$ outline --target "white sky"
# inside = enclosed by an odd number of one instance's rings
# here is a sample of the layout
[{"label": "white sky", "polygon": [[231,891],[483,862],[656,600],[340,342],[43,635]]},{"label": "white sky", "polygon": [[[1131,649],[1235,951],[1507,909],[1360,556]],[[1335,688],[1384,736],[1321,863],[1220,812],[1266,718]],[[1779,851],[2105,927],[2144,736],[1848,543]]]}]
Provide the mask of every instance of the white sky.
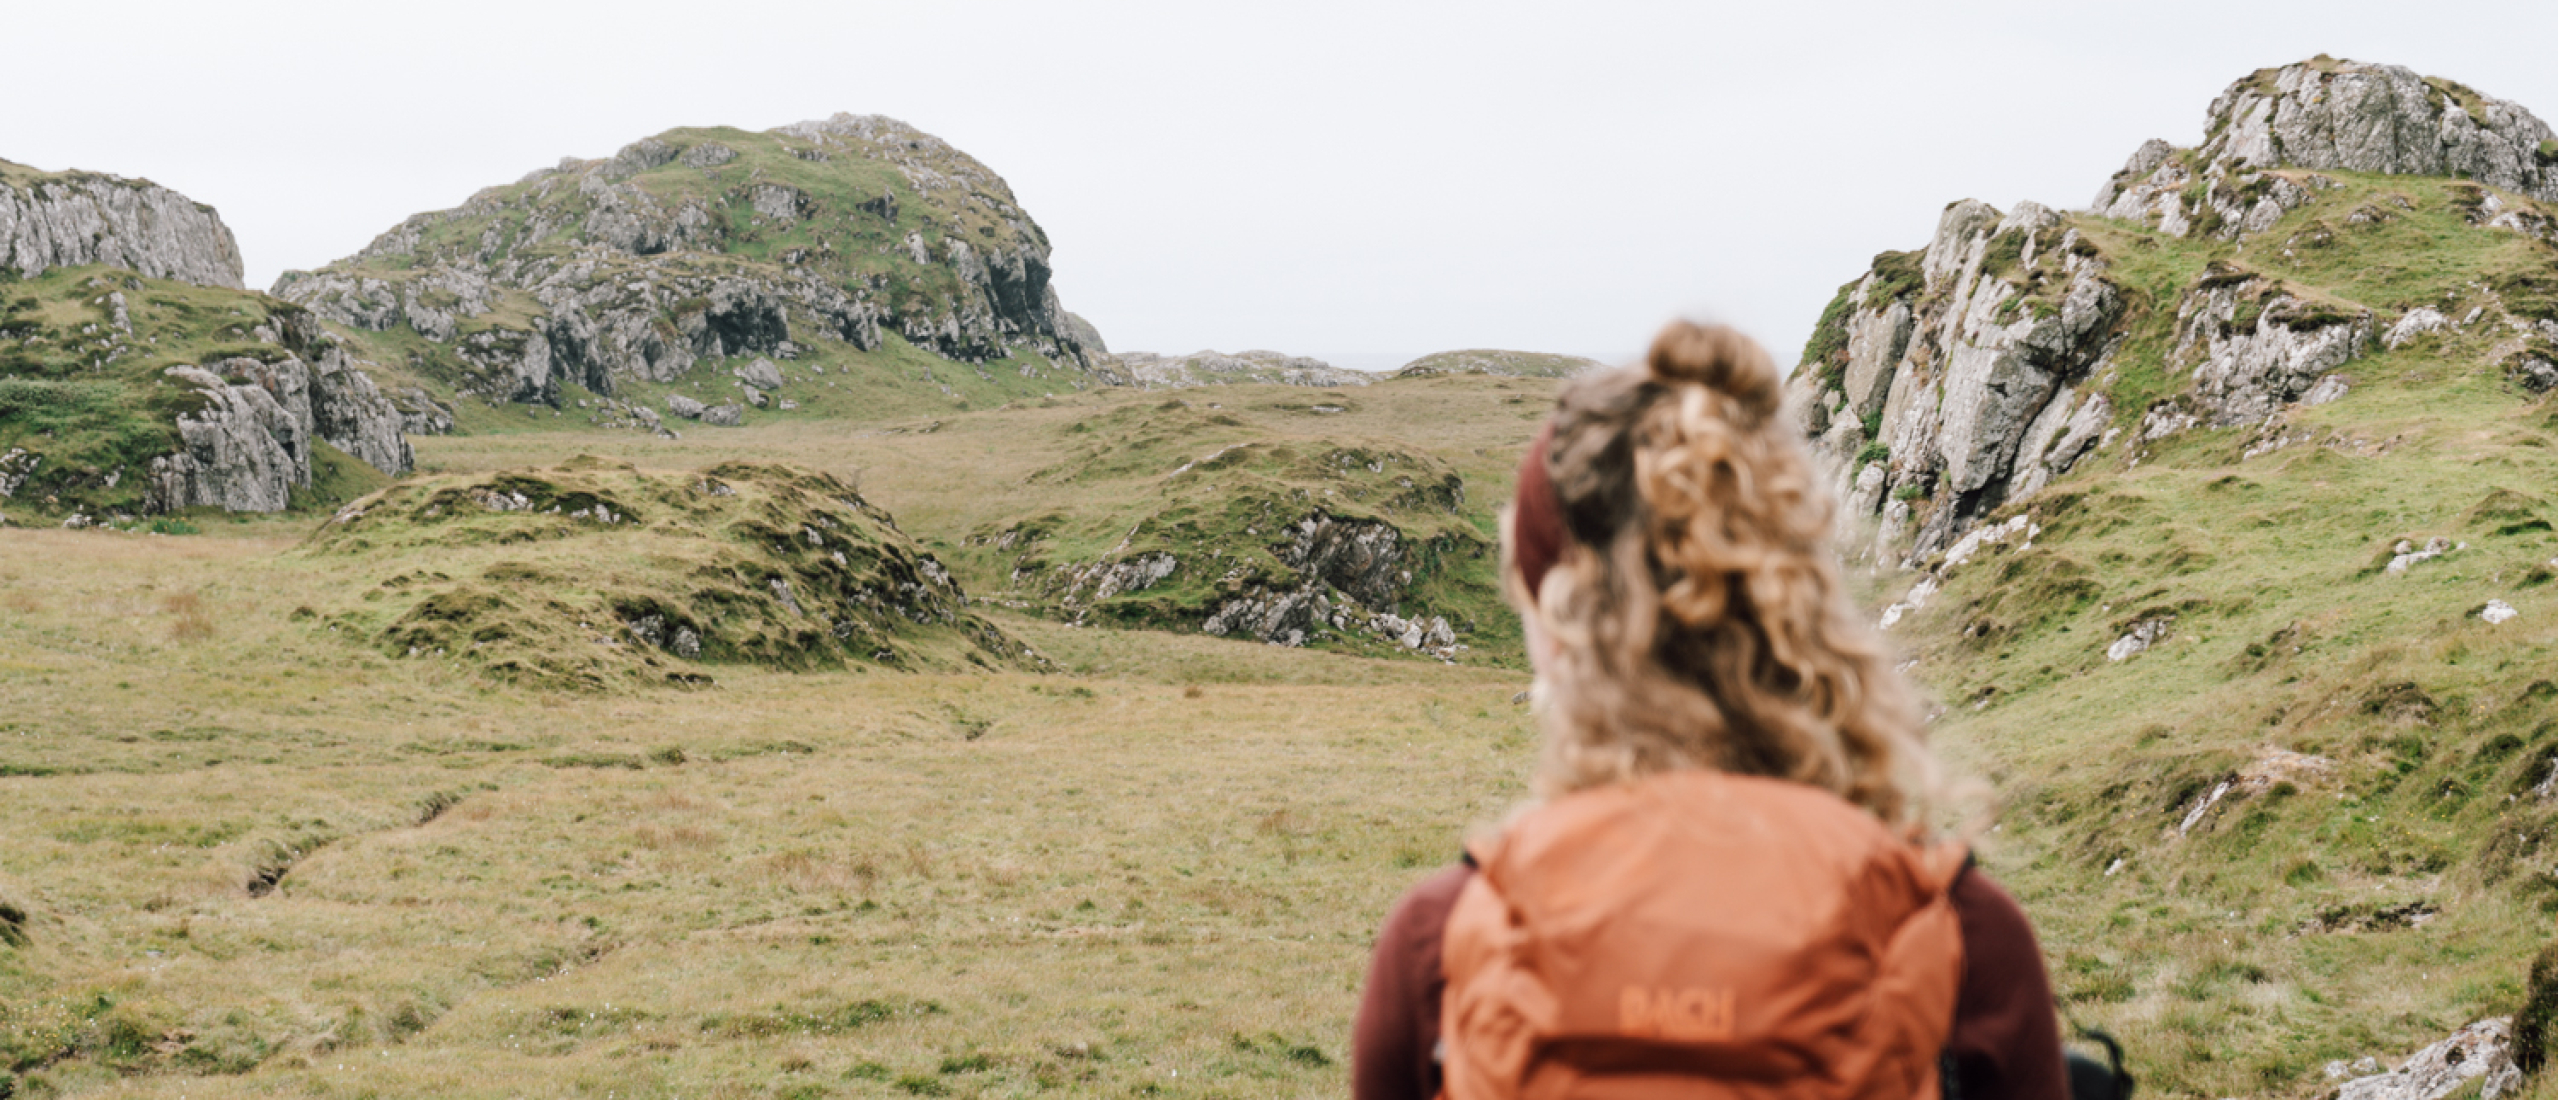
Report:
[{"label": "white sky", "polygon": [[1684,311],[1739,323],[1790,363],[1827,297],[1878,251],[1922,246],[1944,204],[1964,197],[2081,206],[2144,138],[2195,143],[2209,99],[2248,71],[2325,52],[2448,76],[2558,119],[2558,4],[2144,2],[2140,4],[1980,3],[1254,3],[660,2],[146,3],[10,5],[0,159],[150,178],[217,207],[240,239],[252,287],[350,253],[410,213],[441,208],[566,156],[604,157],[633,139],[680,125],[774,126],[842,111],[891,115],[945,138],[1002,174],[1051,237],[1060,294],[1119,350],[1418,353],[1464,346],[1607,354],[1640,348],[1663,319]]}]

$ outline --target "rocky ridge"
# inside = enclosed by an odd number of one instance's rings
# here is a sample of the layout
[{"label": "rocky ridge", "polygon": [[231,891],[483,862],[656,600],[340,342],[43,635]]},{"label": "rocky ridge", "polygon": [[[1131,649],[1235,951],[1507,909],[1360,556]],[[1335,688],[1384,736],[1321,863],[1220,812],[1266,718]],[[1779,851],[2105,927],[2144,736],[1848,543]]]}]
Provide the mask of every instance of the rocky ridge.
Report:
[{"label": "rocky ridge", "polygon": [[1176,389],[1229,384],[1273,384],[1316,387],[1365,386],[1375,379],[1366,373],[1334,367],[1321,360],[1264,350],[1248,350],[1231,354],[1205,350],[1184,355],[1168,356],[1145,352],[1127,352],[1108,357],[1118,383],[1146,389]]},{"label": "rocky ridge", "polygon": [[[1854,547],[1856,556],[1919,564],[2005,504],[2027,498],[2100,451],[2133,462],[2140,447],[2192,429],[2252,429],[2265,450],[2288,445],[2281,426],[2290,410],[2338,400],[2351,390],[2350,362],[2485,320],[2511,333],[2504,370],[2534,393],[2558,382],[2558,310],[2548,306],[2549,286],[2528,273],[2478,288],[2487,298],[2454,322],[2437,301],[2363,303],[2298,279],[2341,234],[2371,233],[2416,209],[2402,193],[2367,199],[2369,176],[2466,175],[2446,192],[2468,225],[2552,243],[2551,217],[2537,204],[2558,191],[2558,146],[2546,125],[2519,106],[2404,69],[2320,58],[2243,78],[2213,102],[2201,147],[2145,143],[2085,214],[2066,214],[2026,201],[2005,212],[1971,199],[1948,206],[1925,250],[1882,254],[1830,304],[1788,385],[1790,408],[1828,463],[1847,512],[1874,525],[1873,543]],[[2143,264],[2155,238],[2194,240],[2212,256],[2198,275],[2132,290],[2122,267]],[[2161,387],[2125,385],[2125,371],[2164,371]]]},{"label": "rocky ridge", "polygon": [[242,261],[235,239],[213,209],[153,183],[88,172],[45,173],[0,160],[0,266],[31,280],[52,268],[103,265],[199,285],[237,289],[242,287]]},{"label": "rocky ridge", "polygon": [[1392,378],[1436,377],[1453,374],[1478,374],[1509,377],[1568,378],[1606,367],[1597,360],[1568,355],[1487,349],[1469,349],[1434,353],[1411,361],[1394,372]]},{"label": "rocky ridge", "polygon": [[[1934,735],[2002,768],[2001,829],[2020,850],[2009,879],[2038,916],[2059,999],[2136,1051],[2145,1086],[2182,1095],[2427,1098],[2519,1094],[2502,1024],[2451,1027],[2517,1007],[2515,980],[2546,941],[2551,827],[2558,822],[2558,686],[2550,681],[2558,533],[2550,499],[2558,258],[2532,178],[2424,173],[2378,159],[2256,162],[2214,143],[2256,113],[2276,123],[2340,96],[2347,63],[2316,62],[2262,77],[2301,100],[2214,119],[2197,148],[2147,147],[2108,196],[2155,181],[2151,205],[2077,212],[1955,203],[1924,248],[1881,255],[1828,309],[1788,395],[1846,499],[1845,550],[1881,566],[1863,578],[1903,668],[1926,689]],[[2399,114],[2375,133],[2439,134],[2440,106],[2411,93],[2364,98]],[[2321,1005],[2260,1011],[2275,994],[2313,988]],[[2550,965],[2536,964],[2527,1003],[2547,1014]],[[2408,1012],[2376,1015],[2368,1006],[2402,995]]]},{"label": "rocky ridge", "polygon": [[757,134],[722,128],[673,131],[640,140],[603,160],[570,160],[476,195],[459,208],[411,217],[351,257],[314,272],[287,272],[274,292],[352,328],[417,333],[457,387],[492,400],[558,404],[565,384],[610,397],[622,383],[673,381],[700,361],[762,356],[788,361],[832,345],[856,352],[880,348],[884,332],[982,372],[992,363],[1055,387],[1079,387],[1101,380],[1051,286],[1048,240],[993,171],[938,139],[888,118],[841,114]]},{"label": "rocky ridge", "polygon": [[1975,200],[1949,206],[1924,253],[1886,253],[1867,276],[1843,289],[1789,385],[1792,406],[1838,471],[1839,488],[1853,515],[1883,513],[1883,543],[1937,550],[1957,531],[2020,491],[2029,493],[2103,441],[2112,410],[2107,397],[2086,385],[2114,343],[2125,304],[2094,248],[2054,210],[2024,202],[2006,214]]}]

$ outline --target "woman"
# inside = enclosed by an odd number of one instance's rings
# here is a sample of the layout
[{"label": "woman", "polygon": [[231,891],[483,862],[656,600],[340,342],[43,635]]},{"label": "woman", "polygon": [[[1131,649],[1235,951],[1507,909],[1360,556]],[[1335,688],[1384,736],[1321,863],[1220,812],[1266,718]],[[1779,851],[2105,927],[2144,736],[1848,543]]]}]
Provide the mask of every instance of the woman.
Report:
[{"label": "woman", "polygon": [[2063,1057],[2049,987],[2031,931],[2016,903],[1951,845],[1924,843],[1935,777],[1909,693],[1841,587],[1829,542],[1832,508],[1799,437],[1780,417],[1781,379],[1756,344],[1727,328],[1675,323],[1659,336],[1644,363],[1575,380],[1527,457],[1504,526],[1504,583],[1524,619],[1546,736],[1530,807],[1405,897],[1382,929],[1356,1027],[1353,1094],[1360,1100],[1598,1095],[2063,1097]]}]

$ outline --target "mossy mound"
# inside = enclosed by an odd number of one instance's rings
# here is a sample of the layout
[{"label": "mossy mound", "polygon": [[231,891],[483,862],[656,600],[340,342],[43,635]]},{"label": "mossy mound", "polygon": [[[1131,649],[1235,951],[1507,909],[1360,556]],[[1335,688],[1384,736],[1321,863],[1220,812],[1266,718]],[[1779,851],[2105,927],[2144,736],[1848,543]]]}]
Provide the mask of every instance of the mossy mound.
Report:
[{"label": "mossy mound", "polygon": [[305,553],[377,560],[384,577],[326,617],[329,625],[399,657],[464,660],[494,679],[541,687],[592,690],[633,683],[709,684],[711,667],[731,663],[807,671],[861,664],[909,670],[1040,666],[1038,655],[969,610],[969,601],[941,564],[898,529],[890,516],[829,475],[778,465],[734,463],[691,474],[651,474],[617,463],[582,456],[554,469],[411,480],[350,505],[308,539]]},{"label": "mossy mound", "polygon": [[[1273,438],[1254,431],[1237,417],[1177,400],[1158,405],[1122,407],[1074,426],[1082,441],[1062,460],[1031,473],[1029,483],[1058,486],[1059,506],[981,526],[964,540],[969,552],[996,555],[1014,590],[1048,611],[1119,625],[1194,630],[1292,644],[1324,643],[1356,651],[1434,648],[1447,657],[1456,637],[1502,628],[1488,507],[1469,507],[1465,480],[1438,456],[1379,440],[1332,436]],[[1387,618],[1449,621],[1449,635],[1429,648],[1402,642],[1409,627],[1382,623]],[[1340,414],[1352,399],[1316,393],[1300,401],[1309,418]]]}]

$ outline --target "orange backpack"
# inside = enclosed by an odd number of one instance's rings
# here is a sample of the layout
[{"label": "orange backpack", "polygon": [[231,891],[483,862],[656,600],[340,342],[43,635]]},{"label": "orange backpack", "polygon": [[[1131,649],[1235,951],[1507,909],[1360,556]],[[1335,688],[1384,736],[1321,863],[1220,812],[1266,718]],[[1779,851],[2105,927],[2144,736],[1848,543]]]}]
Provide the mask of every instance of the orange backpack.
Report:
[{"label": "orange backpack", "polygon": [[1932,1099],[1939,1095],[1938,1057],[1950,1031],[1962,969],[1961,931],[1947,892],[1964,859],[1961,847],[1917,848],[1857,806],[1808,784],[1683,770],[1562,798],[1525,816],[1478,854],[1480,869],[1455,902],[1444,936],[1443,1064],[1447,1100],[1688,1097]]}]

